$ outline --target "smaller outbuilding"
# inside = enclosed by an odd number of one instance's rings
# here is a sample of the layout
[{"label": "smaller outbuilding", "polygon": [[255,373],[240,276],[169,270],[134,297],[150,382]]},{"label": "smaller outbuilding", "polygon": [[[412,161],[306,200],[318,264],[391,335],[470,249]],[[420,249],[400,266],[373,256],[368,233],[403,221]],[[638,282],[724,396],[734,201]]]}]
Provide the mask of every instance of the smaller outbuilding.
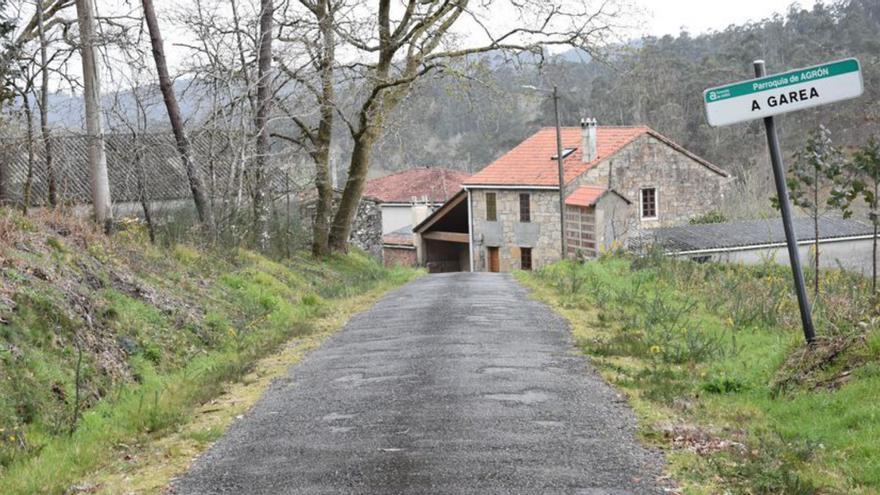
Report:
[{"label": "smaller outbuilding", "polygon": [[471,176],[467,172],[433,167],[418,167],[370,180],[365,185],[364,195],[375,199],[380,203],[382,212],[382,235],[389,234],[407,226],[411,228],[413,224],[412,207],[414,203],[422,204],[428,206],[429,212],[441,206],[461,189],[461,184]]},{"label": "smaller outbuilding", "polygon": [[629,218],[628,208],[631,201],[615,191],[602,186],[584,185],[575,190],[565,199],[566,215],[567,248],[569,257],[596,257],[599,253],[610,249],[618,238],[618,234],[626,229]]},{"label": "smaller outbuilding", "polygon": [[[781,219],[772,219],[737,221],[713,224],[685,225],[659,228],[644,231],[640,237],[630,239],[634,249],[644,249],[652,245],[661,248],[669,255],[703,262],[708,261],[754,264],[771,261],[783,264],[789,264],[786,240]],[[870,224],[838,217],[828,216],[819,219],[819,256],[820,268],[841,268],[864,274],[871,273],[873,228]],[[795,218],[793,224],[803,265],[810,266],[815,238],[815,227],[812,218]]]}]

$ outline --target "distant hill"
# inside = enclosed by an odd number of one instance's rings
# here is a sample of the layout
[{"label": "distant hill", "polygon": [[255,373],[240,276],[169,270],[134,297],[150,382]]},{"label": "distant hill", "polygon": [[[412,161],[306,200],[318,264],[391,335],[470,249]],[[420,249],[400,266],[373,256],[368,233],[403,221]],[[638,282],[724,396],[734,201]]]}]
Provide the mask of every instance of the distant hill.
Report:
[{"label": "distant hill", "polygon": [[[709,86],[751,77],[753,59],[764,58],[771,73],[850,56],[858,57],[863,66],[866,94],[861,99],[797,113],[780,119],[782,144],[788,155],[801,146],[806,131],[822,123],[830,128],[835,142],[849,147],[863,143],[870,134],[880,134],[880,4],[877,0],[844,0],[803,9],[794,3],[784,15],[695,36],[684,32],[677,36],[648,37],[606,50],[599,61],[578,50],[568,50],[543,59],[529,54],[510,64],[494,53],[469,60],[471,78],[429,77],[419,82],[410,95],[397,110],[375,152],[371,175],[418,166],[441,166],[475,172],[540,127],[553,124],[552,103],[544,94],[522,88],[526,85],[559,88],[562,125],[576,125],[581,117],[596,117],[600,124],[647,124],[695,152],[738,175],[767,174],[763,129],[757,121],[716,129],[707,125],[700,93]],[[55,94],[51,101],[51,121],[56,125],[79,130],[82,126],[82,103],[77,95]],[[194,124],[206,115],[203,97],[210,92],[185,79],[175,82],[184,116]],[[109,128],[121,125],[121,115],[134,115],[134,98],[124,91],[116,98],[104,96]],[[167,121],[157,88],[147,91],[147,116],[154,128],[167,128]],[[347,132],[339,128],[335,159],[344,175],[348,144]]]},{"label": "distant hill", "polygon": [[525,84],[548,87],[557,84],[561,93],[560,110],[563,125],[576,125],[581,117],[596,117],[600,124],[646,124],[738,175],[766,171],[766,147],[760,121],[716,129],[707,125],[700,93],[709,86],[753,77],[752,60],[765,59],[770,73],[851,56],[862,62],[866,92],[860,99],[782,117],[780,126],[783,146],[788,155],[802,145],[806,131],[822,123],[830,128],[837,143],[850,147],[864,142],[870,134],[880,134],[880,4],[877,0],[845,0],[804,9],[794,4],[784,15],[697,36],[683,32],[679,36],[649,37],[605,52],[603,61],[589,59],[582,61],[569,52],[547,59],[539,71],[535,66],[485,66],[472,81],[430,80],[422,84],[397,112],[396,125],[381,143],[376,157],[390,168],[432,164],[477,170],[541,126],[554,124],[551,100],[521,87]]},{"label": "distant hill", "polygon": [[[49,122],[52,127],[75,131],[84,129],[84,105],[81,95],[68,92],[58,92],[49,95]],[[137,114],[136,98],[131,90],[123,90],[116,93],[105,93],[102,97],[102,106],[107,127],[112,129],[124,127],[124,120],[134,122]],[[200,91],[195,82],[190,79],[175,81],[175,88],[182,114],[188,120],[197,121],[206,114],[202,101],[205,91]],[[144,102],[148,124],[154,130],[159,130],[168,126],[167,115],[158,86],[150,86],[142,90],[141,97]]]}]

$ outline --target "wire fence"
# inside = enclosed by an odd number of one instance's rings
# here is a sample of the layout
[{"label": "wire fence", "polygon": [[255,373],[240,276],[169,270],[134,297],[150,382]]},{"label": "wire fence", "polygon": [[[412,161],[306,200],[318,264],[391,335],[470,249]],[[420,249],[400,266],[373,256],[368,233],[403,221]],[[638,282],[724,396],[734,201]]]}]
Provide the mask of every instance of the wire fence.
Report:
[{"label": "wire fence", "polygon": [[[109,133],[104,136],[111,195],[114,202],[161,201],[188,199],[192,197],[188,179],[177,150],[173,136],[169,133]],[[194,162],[201,170],[209,198],[248,197],[247,166],[252,157],[246,138],[211,130],[190,133],[191,154]],[[49,169],[45,144],[42,138],[0,137],[0,198],[7,202],[21,204],[27,195],[29,206],[43,206],[49,203]],[[89,137],[82,134],[56,132],[49,137],[58,201],[65,204],[85,204],[90,202],[91,181],[88,155]],[[273,151],[265,176],[269,178],[268,193],[276,197],[300,192],[310,180],[311,171],[301,165],[302,157],[294,148],[280,147]]]}]

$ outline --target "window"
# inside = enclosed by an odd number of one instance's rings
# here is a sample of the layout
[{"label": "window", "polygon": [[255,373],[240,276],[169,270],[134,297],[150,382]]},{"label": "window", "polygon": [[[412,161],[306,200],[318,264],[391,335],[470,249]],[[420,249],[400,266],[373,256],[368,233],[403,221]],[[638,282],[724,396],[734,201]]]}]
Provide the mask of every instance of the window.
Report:
[{"label": "window", "polygon": [[531,248],[522,247],[520,248],[521,262],[521,270],[532,270],[532,255]]},{"label": "window", "polygon": [[530,223],[530,194],[526,193],[522,193],[519,195],[520,209],[520,222],[526,223]]},{"label": "window", "polygon": [[488,193],[488,191],[485,195],[486,199],[486,221],[497,221],[496,193]]},{"label": "window", "polygon": [[655,188],[643,188],[641,191],[641,218],[646,219],[657,218],[657,193]]}]

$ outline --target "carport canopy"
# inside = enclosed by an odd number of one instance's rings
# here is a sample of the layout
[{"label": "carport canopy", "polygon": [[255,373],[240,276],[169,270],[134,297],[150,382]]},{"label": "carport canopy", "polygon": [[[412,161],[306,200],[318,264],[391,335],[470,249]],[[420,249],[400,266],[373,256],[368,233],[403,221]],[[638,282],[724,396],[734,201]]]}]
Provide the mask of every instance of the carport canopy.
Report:
[{"label": "carport canopy", "polygon": [[436,210],[412,230],[421,235],[423,239],[431,239],[440,241],[462,243],[469,243],[468,212],[466,200],[467,196],[466,191],[461,190],[442,206]]},{"label": "carport canopy", "polygon": [[428,267],[430,271],[465,271],[470,269],[470,261],[469,244],[470,240],[467,195],[466,190],[461,190],[441,207],[436,210],[412,230],[421,238],[420,263]]}]

